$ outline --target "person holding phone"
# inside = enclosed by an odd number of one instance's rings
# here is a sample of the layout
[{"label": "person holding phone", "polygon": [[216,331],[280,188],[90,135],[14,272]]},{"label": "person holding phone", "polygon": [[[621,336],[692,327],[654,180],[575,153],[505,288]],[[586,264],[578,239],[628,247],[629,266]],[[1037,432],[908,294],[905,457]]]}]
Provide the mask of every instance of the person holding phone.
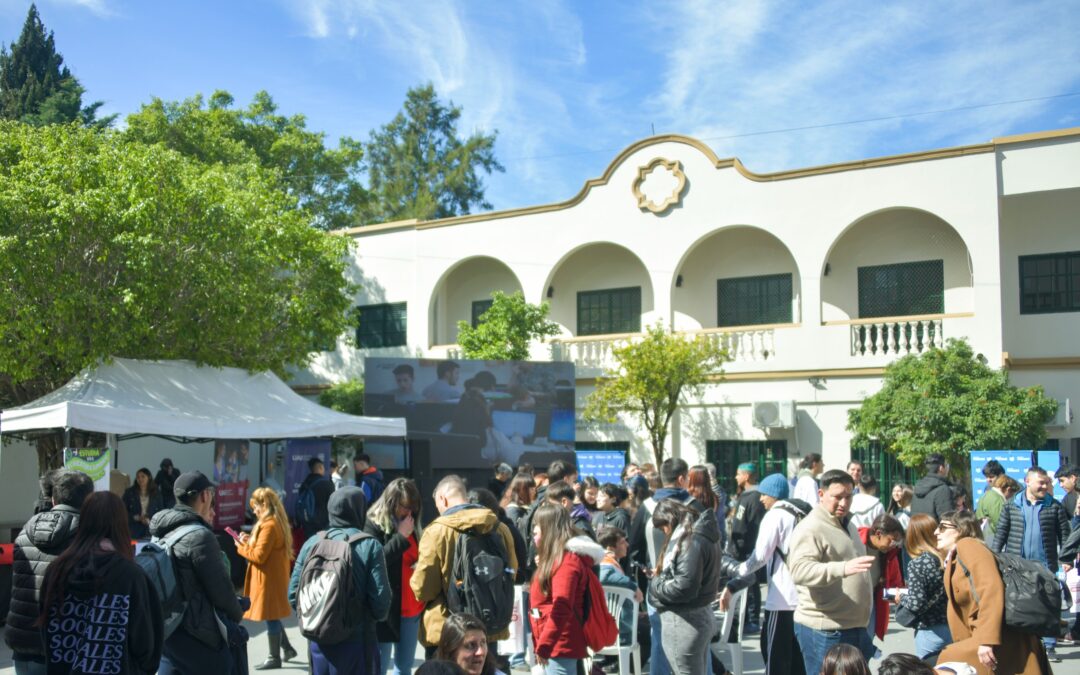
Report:
[{"label": "person holding phone", "polygon": [[421,497],[415,482],[405,478],[397,478],[389,483],[368,511],[363,531],[373,536],[382,544],[392,593],[390,611],[386,620],[378,623],[376,629],[383,671],[398,675],[411,673],[418,640],[419,623],[425,605],[417,599],[410,586],[419,551]]},{"label": "person holding phone", "polygon": [[291,531],[285,509],[276,491],[270,488],[260,487],[251,495],[250,506],[258,521],[251,534],[237,533],[229,528],[228,532],[236,541],[236,552],[248,561],[243,594],[251,599],[251,606],[244,615],[244,619],[266,622],[270,653],[264,662],[255,666],[255,670],[278,669],[282,664],[282,647],[286,661],[295,657],[297,652],[288,641],[281,619],[288,617],[291,613],[287,595],[292,554]]}]

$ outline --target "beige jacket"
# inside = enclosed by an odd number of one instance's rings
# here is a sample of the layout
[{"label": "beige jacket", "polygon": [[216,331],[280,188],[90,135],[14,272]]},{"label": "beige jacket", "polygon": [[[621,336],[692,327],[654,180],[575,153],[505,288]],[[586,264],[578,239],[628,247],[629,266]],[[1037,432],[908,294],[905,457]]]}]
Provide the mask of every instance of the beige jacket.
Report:
[{"label": "beige jacket", "polygon": [[798,594],[798,605],[793,616],[796,622],[816,630],[839,630],[868,627],[872,604],[872,585],[869,571],[846,577],[844,571],[847,561],[867,554],[855,527],[849,523],[846,528],[819,504],[794,529],[787,558],[787,563]]}]

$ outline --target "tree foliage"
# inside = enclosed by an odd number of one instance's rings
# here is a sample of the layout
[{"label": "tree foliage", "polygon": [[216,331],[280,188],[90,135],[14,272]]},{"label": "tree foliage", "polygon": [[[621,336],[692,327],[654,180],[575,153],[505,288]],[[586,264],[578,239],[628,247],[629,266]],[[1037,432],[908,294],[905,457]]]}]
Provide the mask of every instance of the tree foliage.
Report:
[{"label": "tree foliage", "polygon": [[921,355],[908,355],[894,362],[886,369],[881,390],[863,401],[862,407],[850,410],[848,428],[853,434],[853,444],[864,444],[876,439],[907,466],[922,466],[927,456],[933,453],[941,453],[956,467],[964,467],[969,451],[977,449],[1039,448],[1046,439],[1045,425],[1054,415],[1058,403],[1044,395],[1041,387],[1018,388],[1010,383],[1004,371],[991,369],[982,356],[976,357],[966,340],[949,339],[943,349],[933,349]]},{"label": "tree foliage", "polygon": [[296,208],[295,199],[277,189],[277,176],[252,164],[208,166],[163,147],[127,142],[118,133],[87,130],[74,125],[38,127],[0,121],[0,307],[0,405],[25,403],[59,386],[82,369],[110,356],[152,359],[190,359],[203,364],[285,372],[286,367],[304,365],[318,345],[330,342],[345,330],[352,289],[343,275],[349,239],[314,230]]},{"label": "tree foliage", "polygon": [[128,117],[125,135],[129,140],[150,144],[158,143],[205,163],[239,164],[254,163],[269,171],[280,188],[295,197],[314,225],[323,229],[334,229],[358,224],[357,216],[367,204],[368,194],[360,181],[362,145],[350,138],[342,138],[337,149],[325,147],[325,134],[308,130],[304,115],[285,116],[278,114],[276,104],[266,91],[259,91],[246,109],[233,108],[234,98],[227,91],[217,91],[205,102],[201,94],[177,103],[156,98]]},{"label": "tree foliage", "polygon": [[373,198],[364,220],[368,222],[382,222],[412,218],[426,220],[468,214],[473,208],[490,209],[492,205],[484,199],[484,185],[480,172],[489,173],[505,170],[494,156],[495,133],[488,135],[477,132],[463,140],[458,137],[457,125],[462,109],[450,103],[445,105],[439,100],[432,84],[408,90],[403,110],[388,124],[371,134],[365,149],[365,165]]},{"label": "tree foliage", "polygon": [[469,322],[458,321],[458,342],[466,358],[489,360],[526,360],[530,357],[530,342],[559,334],[558,325],[546,319],[550,308],[545,302],[539,305],[528,304],[520,291],[509,295],[497,290],[492,294],[493,304],[481,317],[477,327],[473,328]]},{"label": "tree foliage", "polygon": [[692,338],[667,331],[660,322],[648,329],[640,341],[631,340],[611,350],[617,366],[599,380],[595,390],[588,398],[583,416],[587,419],[614,423],[619,413],[629,413],[636,417],[648,433],[658,467],[663,461],[671,418],[685,395],[695,394],[706,381],[723,375],[722,365],[729,360],[728,352],[703,336]]},{"label": "tree foliage", "polygon": [[353,379],[337,383],[322,391],[319,396],[319,403],[324,406],[343,413],[355,415],[363,415],[364,384],[362,380]]},{"label": "tree foliage", "polygon": [[114,121],[115,115],[100,119],[95,116],[103,102],[96,102],[84,107],[81,100],[85,90],[63,63],[63,58],[56,50],[53,32],[46,32],[35,5],[31,5],[20,36],[10,49],[4,47],[0,52],[0,119],[15,120],[34,125],[63,124],[77,122],[86,126],[107,127]]}]

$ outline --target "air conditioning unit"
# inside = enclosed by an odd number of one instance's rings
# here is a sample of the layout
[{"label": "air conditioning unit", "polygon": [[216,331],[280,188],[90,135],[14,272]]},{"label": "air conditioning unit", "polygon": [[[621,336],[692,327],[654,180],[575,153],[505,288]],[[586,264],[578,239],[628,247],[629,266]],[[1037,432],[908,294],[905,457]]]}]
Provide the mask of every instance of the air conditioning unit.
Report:
[{"label": "air conditioning unit", "polygon": [[794,428],[796,423],[796,407],[794,401],[764,401],[753,403],[752,410],[753,426],[764,429],[773,428]]},{"label": "air conditioning unit", "polygon": [[1058,407],[1053,419],[1044,426],[1051,428],[1061,429],[1070,426],[1073,420],[1073,416],[1071,408],[1070,399],[1058,400]]}]

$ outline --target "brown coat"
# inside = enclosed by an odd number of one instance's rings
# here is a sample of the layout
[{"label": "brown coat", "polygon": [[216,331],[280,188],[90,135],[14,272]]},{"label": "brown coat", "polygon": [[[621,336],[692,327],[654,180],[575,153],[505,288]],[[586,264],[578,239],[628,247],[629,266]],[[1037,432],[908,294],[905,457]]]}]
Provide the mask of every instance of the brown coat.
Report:
[{"label": "brown coat", "polygon": [[246,544],[238,542],[236,546],[237,553],[249,562],[245,576],[244,595],[251,599],[251,607],[244,615],[245,620],[264,621],[286,618],[291,614],[287,593],[291,570],[290,553],[286,548],[284,534],[272,518],[263,518],[258,522]]},{"label": "brown coat", "polygon": [[[1042,675],[1051,673],[1041,641],[1037,636],[1016,631],[1003,624],[1005,595],[1004,586],[993,555],[981,540],[968,537],[959,540],[954,553],[947,559],[944,572],[945,587],[948,600],[948,622],[954,641],[942,651],[937,662],[960,661],[974,666],[979,675]],[[980,645],[993,645],[998,662],[997,669],[992,671],[980,663],[977,654]],[[971,575],[970,580],[956,559],[962,560]],[[977,593],[978,603],[972,593],[972,585]]]}]

